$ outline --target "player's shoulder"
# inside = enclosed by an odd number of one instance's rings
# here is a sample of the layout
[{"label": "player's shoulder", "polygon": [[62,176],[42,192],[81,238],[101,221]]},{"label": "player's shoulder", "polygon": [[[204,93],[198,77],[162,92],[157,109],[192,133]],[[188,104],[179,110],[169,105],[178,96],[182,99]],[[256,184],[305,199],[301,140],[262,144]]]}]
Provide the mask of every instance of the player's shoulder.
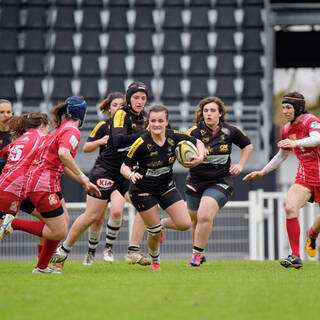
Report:
[{"label": "player's shoulder", "polygon": [[246,136],[245,131],[244,133],[243,129],[236,125],[231,123],[225,122],[221,125],[221,130],[224,134],[228,135],[241,132],[240,133],[244,136]]}]

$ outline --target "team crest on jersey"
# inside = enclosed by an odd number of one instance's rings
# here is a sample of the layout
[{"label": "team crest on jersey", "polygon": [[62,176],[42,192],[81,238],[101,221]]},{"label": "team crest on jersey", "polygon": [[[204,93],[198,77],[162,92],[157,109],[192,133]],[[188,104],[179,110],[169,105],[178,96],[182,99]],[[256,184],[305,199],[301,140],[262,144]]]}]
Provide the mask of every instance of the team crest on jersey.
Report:
[{"label": "team crest on jersey", "polygon": [[114,181],[113,181],[109,179],[103,178],[101,178],[96,181],[97,186],[103,189],[109,189],[114,185]]},{"label": "team crest on jersey", "polygon": [[174,146],[175,144],[174,140],[170,138],[167,139],[169,145]]},{"label": "team crest on jersey", "polygon": [[229,135],[230,135],[230,130],[227,128],[222,128],[221,130],[224,134]]},{"label": "team crest on jersey", "polygon": [[75,149],[79,143],[79,142],[75,136],[73,135],[72,135],[69,141],[69,142],[73,149]]},{"label": "team crest on jersey", "polygon": [[48,198],[49,199],[49,203],[50,205],[54,205],[58,203],[58,201],[56,197],[56,194],[50,194]]},{"label": "team crest on jersey", "polygon": [[134,123],[132,123],[132,128],[136,128],[136,124]]},{"label": "team crest on jersey", "polygon": [[320,129],[320,123],[316,121],[315,121],[310,124],[310,128],[315,129]]},{"label": "team crest on jersey", "polygon": [[293,135],[289,135],[288,138],[291,140],[296,140],[296,134],[291,134]]},{"label": "team crest on jersey", "polygon": [[150,152],[152,150],[153,146],[153,144],[147,144],[147,148]]},{"label": "team crest on jersey", "polygon": [[205,135],[206,133],[206,131],[202,129],[200,131],[201,135]]},{"label": "team crest on jersey", "polygon": [[169,164],[173,163],[175,160],[175,156],[171,157],[168,159]]},{"label": "team crest on jersey", "polygon": [[9,210],[13,211],[17,211],[18,207],[18,201],[13,201],[10,206]]}]

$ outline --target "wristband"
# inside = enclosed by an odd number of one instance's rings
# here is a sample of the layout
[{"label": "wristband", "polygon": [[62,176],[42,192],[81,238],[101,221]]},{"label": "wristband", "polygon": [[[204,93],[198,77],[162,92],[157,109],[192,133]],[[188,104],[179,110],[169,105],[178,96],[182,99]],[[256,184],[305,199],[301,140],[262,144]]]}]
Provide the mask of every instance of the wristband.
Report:
[{"label": "wristband", "polygon": [[132,176],[136,173],[133,171],[131,171],[128,175],[128,179],[131,180]]},{"label": "wristband", "polygon": [[76,176],[80,177],[80,178],[85,176],[85,175],[82,171]]}]

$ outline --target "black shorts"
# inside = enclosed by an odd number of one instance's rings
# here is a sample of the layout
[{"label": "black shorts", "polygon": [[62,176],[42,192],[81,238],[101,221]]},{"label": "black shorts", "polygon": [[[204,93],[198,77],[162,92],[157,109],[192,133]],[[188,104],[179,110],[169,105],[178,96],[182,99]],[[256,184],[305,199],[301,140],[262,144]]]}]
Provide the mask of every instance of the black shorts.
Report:
[{"label": "black shorts", "polygon": [[173,204],[181,200],[182,200],[182,198],[178,190],[177,190],[175,186],[174,188],[167,191],[160,195],[154,195],[149,193],[145,193],[141,191],[137,190],[130,190],[130,198],[133,204],[137,211],[142,212],[148,210],[153,207],[157,204],[159,204],[162,209],[164,210],[166,209]]},{"label": "black shorts", "polygon": [[124,196],[129,189],[129,187],[130,181],[122,176],[119,175],[118,177],[114,178],[115,177],[110,178],[110,176],[106,174],[102,175],[97,175],[91,172],[90,177],[90,181],[97,186],[101,193],[101,197],[97,196],[87,193],[91,196],[98,199],[110,201],[110,199],[111,195],[114,190],[117,190]]}]

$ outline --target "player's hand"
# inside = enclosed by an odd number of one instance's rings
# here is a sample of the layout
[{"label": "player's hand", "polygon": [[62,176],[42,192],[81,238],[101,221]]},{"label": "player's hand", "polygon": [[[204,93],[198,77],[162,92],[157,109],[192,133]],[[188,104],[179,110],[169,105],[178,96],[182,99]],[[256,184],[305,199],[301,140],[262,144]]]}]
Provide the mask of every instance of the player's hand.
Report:
[{"label": "player's hand", "polygon": [[143,175],[139,174],[141,173],[136,172],[131,176],[130,180],[133,181],[131,182],[135,184],[137,180],[139,180],[143,178]]},{"label": "player's hand", "polygon": [[279,141],[277,145],[279,146],[277,147],[284,148],[293,148],[297,147],[297,144],[295,140],[285,139],[280,141]]},{"label": "player's hand", "polygon": [[107,144],[109,139],[109,135],[106,135],[99,140],[100,143],[98,144],[102,145],[106,145]]},{"label": "player's hand", "polygon": [[195,157],[191,159],[192,160],[188,162],[184,162],[184,167],[188,168],[192,168],[198,165],[203,162],[204,156],[202,155]]},{"label": "player's hand", "polygon": [[235,165],[231,165],[229,171],[230,174],[234,176],[235,176],[239,175],[242,171],[243,170],[243,166],[240,164],[233,164]]},{"label": "player's hand", "polygon": [[259,171],[255,171],[248,174],[241,180],[245,181],[248,181],[254,179],[263,177],[263,176],[267,173],[263,170]]},{"label": "player's hand", "polygon": [[84,175],[84,176],[81,177],[82,183],[82,184],[84,188],[87,192],[95,195],[96,196],[100,197],[101,195],[101,193],[97,186],[95,184],[91,183],[88,177]]}]

